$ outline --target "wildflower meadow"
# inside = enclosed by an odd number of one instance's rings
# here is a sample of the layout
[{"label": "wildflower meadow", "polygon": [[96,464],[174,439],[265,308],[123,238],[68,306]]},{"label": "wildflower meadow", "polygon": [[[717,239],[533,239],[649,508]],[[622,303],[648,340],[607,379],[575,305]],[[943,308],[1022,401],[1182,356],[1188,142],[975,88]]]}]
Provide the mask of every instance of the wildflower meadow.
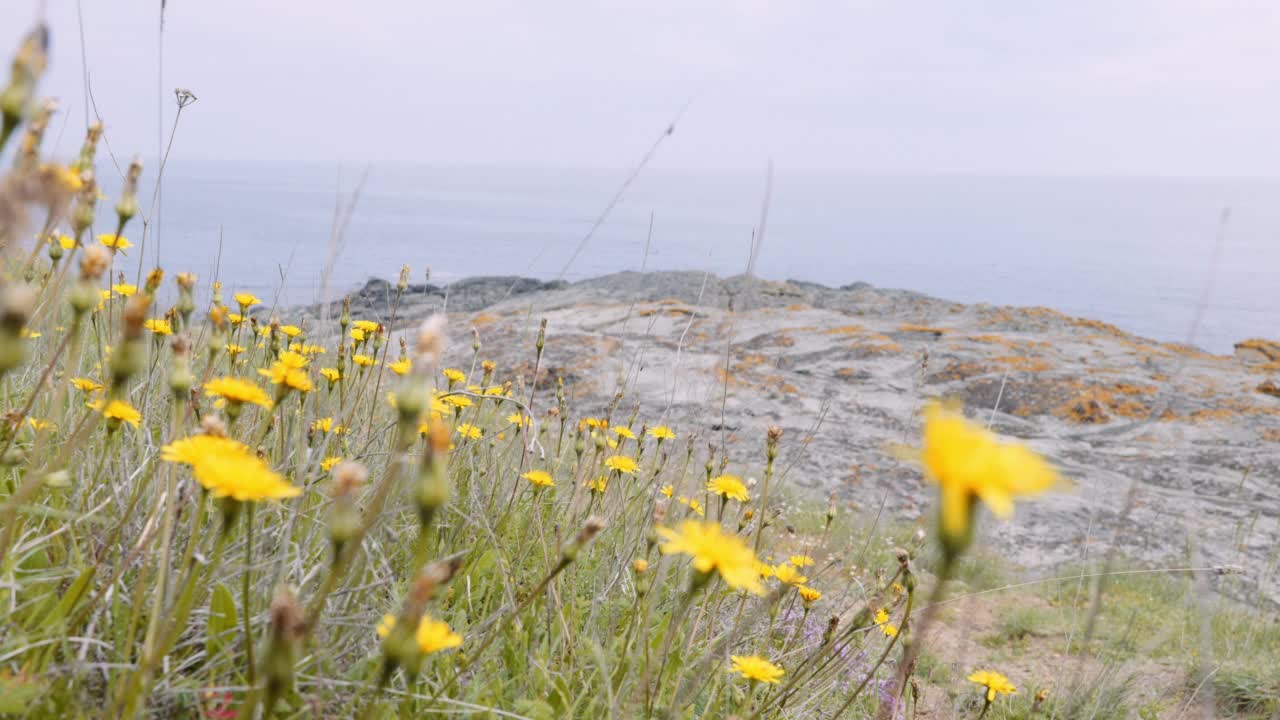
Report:
[{"label": "wildflower meadow", "polygon": [[1007,653],[968,658],[961,674],[938,681],[935,639],[956,586],[967,587],[981,554],[980,527],[1065,481],[1053,465],[1022,445],[998,437],[947,400],[922,400],[920,432],[898,454],[937,489],[928,524],[877,530],[837,499],[807,497],[781,482],[776,466],[796,440],[775,427],[758,439],[756,454],[730,458],[706,428],[675,426],[660,407],[641,407],[622,394],[606,407],[575,407],[561,380],[542,367],[544,347],[558,340],[545,322],[527,348],[523,370],[491,362],[480,330],[467,346],[464,316],[398,317],[410,269],[403,269],[386,317],[354,317],[349,309],[305,321],[237,286],[237,279],[143,266],[149,233],[141,163],[126,164],[119,196],[104,197],[97,178],[116,169],[103,158],[104,124],[91,123],[76,157],[58,159],[42,150],[57,108],[39,96],[49,31],[41,26],[18,48],[0,98],[0,238],[5,250],[0,305],[0,716],[161,718],[910,718],[921,715],[921,684],[944,684],[963,717],[1091,716],[1048,692],[1052,672],[1031,678],[1009,672]]}]

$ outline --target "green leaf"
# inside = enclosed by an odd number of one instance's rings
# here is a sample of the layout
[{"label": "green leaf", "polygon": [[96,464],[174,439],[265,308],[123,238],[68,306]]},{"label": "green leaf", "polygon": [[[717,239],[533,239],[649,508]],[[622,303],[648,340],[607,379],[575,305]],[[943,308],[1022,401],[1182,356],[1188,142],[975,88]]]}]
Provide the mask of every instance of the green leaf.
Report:
[{"label": "green leaf", "polygon": [[237,609],[232,591],[223,584],[218,584],[213,590],[211,599],[209,616],[207,622],[208,644],[213,651],[217,651],[224,647],[234,636],[233,632],[237,626]]},{"label": "green leaf", "polygon": [[96,565],[85,568],[62,595],[61,599],[42,619],[40,626],[44,627],[63,622],[77,604],[87,595],[89,587],[95,575]]}]

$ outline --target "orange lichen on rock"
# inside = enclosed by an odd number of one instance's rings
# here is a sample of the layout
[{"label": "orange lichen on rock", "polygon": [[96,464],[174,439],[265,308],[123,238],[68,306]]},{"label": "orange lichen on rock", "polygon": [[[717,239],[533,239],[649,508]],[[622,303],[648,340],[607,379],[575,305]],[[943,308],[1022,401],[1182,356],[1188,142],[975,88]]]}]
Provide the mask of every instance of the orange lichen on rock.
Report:
[{"label": "orange lichen on rock", "polygon": [[1257,392],[1274,397],[1280,398],[1280,385],[1271,380],[1266,380],[1261,383],[1255,388]]},{"label": "orange lichen on rock", "polygon": [[1252,338],[1237,342],[1234,346],[1235,354],[1237,358],[1247,363],[1261,363],[1280,362],[1280,342],[1259,338]]},{"label": "orange lichen on rock", "polygon": [[862,332],[865,330],[862,326],[856,325],[846,325],[830,328],[824,331],[826,334],[839,335],[850,335]]},{"label": "orange lichen on rock", "polygon": [[1001,356],[993,358],[993,362],[1006,366],[1010,369],[1015,371],[1030,372],[1042,372],[1051,369],[1052,365],[1043,359],[1039,358],[1022,355],[1015,356]]},{"label": "orange lichen on rock", "polygon": [[1072,422],[1090,424],[1108,423],[1112,415],[1134,419],[1145,419],[1150,416],[1152,408],[1146,397],[1155,393],[1156,388],[1152,386],[1140,386],[1121,383],[1109,385],[1095,385],[1084,387],[1075,397],[1053,409],[1053,415]]},{"label": "orange lichen on rock", "polygon": [[898,326],[898,332],[919,333],[928,333],[937,335],[941,335],[951,331],[949,328],[936,327],[910,323],[906,323]]}]

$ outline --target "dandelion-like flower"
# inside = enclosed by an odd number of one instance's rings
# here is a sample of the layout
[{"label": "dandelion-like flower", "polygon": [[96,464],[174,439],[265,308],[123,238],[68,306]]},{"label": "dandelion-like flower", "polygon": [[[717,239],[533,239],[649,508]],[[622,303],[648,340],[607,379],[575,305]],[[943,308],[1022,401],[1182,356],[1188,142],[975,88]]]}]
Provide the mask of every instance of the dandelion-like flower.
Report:
[{"label": "dandelion-like flower", "polygon": [[241,293],[237,293],[233,295],[233,300],[242,308],[242,312],[255,305],[261,304],[262,301],[252,293],[245,292]]},{"label": "dandelion-like flower", "polygon": [[985,700],[988,704],[994,702],[998,694],[1017,694],[1017,689],[1008,678],[999,672],[987,670],[979,670],[970,675],[967,679],[985,688]]},{"label": "dandelion-like flower", "polygon": [[375,364],[374,358],[363,354],[357,354],[352,356],[352,361],[357,365],[363,367],[369,367]]},{"label": "dandelion-like flower", "polygon": [[806,608],[821,599],[823,595],[820,590],[807,586],[799,586],[798,592]]},{"label": "dandelion-like flower", "polygon": [[661,441],[663,440],[674,439],[676,436],[675,432],[669,427],[660,425],[649,429],[647,433],[649,436]]},{"label": "dandelion-like flower", "polygon": [[164,336],[168,336],[173,334],[172,325],[168,320],[155,318],[144,321],[144,327],[155,335]]},{"label": "dandelion-like flower", "polygon": [[141,413],[128,402],[120,400],[113,400],[102,409],[103,416],[110,420],[114,420],[118,422],[126,422],[135,428],[139,427],[141,419]]},{"label": "dandelion-like flower", "polygon": [[460,436],[470,439],[480,439],[483,435],[483,430],[480,428],[470,423],[461,423],[457,425],[456,429]]},{"label": "dandelion-like flower", "polygon": [[410,361],[406,358],[387,364],[387,367],[396,374],[402,376],[408,374],[411,370],[412,366]]},{"label": "dandelion-like flower", "polygon": [[205,383],[204,388],[206,397],[219,397],[236,404],[250,403],[269,409],[274,405],[267,392],[255,383],[242,378],[225,377],[211,380]]},{"label": "dandelion-like flower", "polygon": [[343,460],[342,456],[329,456],[322,460],[321,465],[322,471],[327,472]]},{"label": "dandelion-like flower", "polygon": [[554,487],[555,483],[553,478],[548,472],[541,470],[533,470],[525,473],[521,476],[537,487]]},{"label": "dandelion-like flower", "polygon": [[433,620],[428,616],[424,615],[419,623],[415,637],[419,648],[424,655],[460,646],[463,641],[463,637],[452,630],[446,622]]},{"label": "dandelion-like flower", "polygon": [[88,377],[75,377],[70,380],[71,384],[77,389],[83,392],[94,392],[103,389],[104,385]]},{"label": "dandelion-like flower", "polygon": [[730,475],[720,475],[710,480],[706,486],[706,490],[723,498],[736,500],[740,502],[747,502],[750,497],[746,487],[738,476]]},{"label": "dandelion-like flower", "polygon": [[634,440],[636,437],[634,433],[631,429],[624,426],[614,426],[609,430],[619,437],[623,438],[632,439]]},{"label": "dandelion-like flower", "polygon": [[731,656],[731,666],[730,670],[751,681],[777,684],[785,674],[784,669],[759,656],[736,656]]},{"label": "dandelion-like flower", "polygon": [[243,502],[293,497],[301,494],[301,490],[289,483],[263,460],[255,455],[241,452],[216,452],[197,458],[193,466],[194,478],[215,497],[226,497]]},{"label": "dandelion-like flower", "polygon": [[1007,518],[1013,513],[1014,496],[1039,494],[1057,482],[1058,476],[1053,467],[1037,454],[1024,446],[1003,442],[995,435],[969,421],[961,414],[933,403],[925,412],[924,441],[921,457],[928,476],[940,489],[941,534],[948,551],[956,555],[969,544],[972,536],[971,519],[976,502],[981,499],[998,517]]},{"label": "dandelion-like flower", "polygon": [[455,368],[446,368],[442,370],[442,374],[450,384],[462,384],[466,382],[466,375],[462,371]]},{"label": "dandelion-like flower", "polygon": [[800,586],[807,582],[808,578],[802,574],[792,565],[788,563],[783,563],[778,565],[774,569],[774,576],[782,583],[795,586]]},{"label": "dandelion-like flower", "polygon": [[113,234],[100,234],[98,237],[99,242],[104,246],[125,255],[124,251],[134,246],[126,237]]},{"label": "dandelion-like flower", "polygon": [[373,333],[377,331],[380,326],[378,322],[366,320],[355,320],[352,324],[354,328],[358,329],[363,333]]},{"label": "dandelion-like flower", "polygon": [[319,371],[322,376],[331,383],[337,383],[341,378],[341,373],[337,368],[329,367],[324,367]]},{"label": "dandelion-like flower", "polygon": [[755,594],[763,594],[764,590],[758,574],[755,554],[739,537],[726,533],[718,523],[687,520],[680,524],[679,531],[664,527],[658,527],[657,532],[662,542],[660,549],[663,554],[683,554],[691,556],[694,569],[705,577],[714,571],[732,588],[746,590]]},{"label": "dandelion-like flower", "polygon": [[621,455],[615,455],[605,459],[605,466],[611,470],[624,474],[634,474],[638,467],[637,461],[632,457]]},{"label": "dandelion-like flower", "polygon": [[808,567],[814,565],[814,560],[809,555],[793,555],[789,557],[788,562],[798,568]]},{"label": "dandelion-like flower", "polygon": [[137,286],[133,284],[123,283],[118,283],[111,286],[111,290],[115,292],[118,296],[125,297],[130,297],[137,293]]},{"label": "dandelion-like flower", "polygon": [[273,385],[282,386],[286,388],[295,389],[301,392],[308,392],[312,390],[313,384],[305,371],[299,367],[291,367],[290,363],[285,361],[285,356],[293,354],[287,352],[281,354],[281,359],[273,364],[269,369],[259,369],[258,373],[264,377],[268,377]]}]

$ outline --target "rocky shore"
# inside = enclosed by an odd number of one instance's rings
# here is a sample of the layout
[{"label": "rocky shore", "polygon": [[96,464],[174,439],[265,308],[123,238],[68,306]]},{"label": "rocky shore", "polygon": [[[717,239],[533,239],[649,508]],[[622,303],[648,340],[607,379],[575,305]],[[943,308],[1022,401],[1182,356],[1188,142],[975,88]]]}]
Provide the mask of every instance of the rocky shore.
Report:
[{"label": "rocky shore", "polygon": [[[545,317],[548,330],[541,385],[563,378],[575,413],[597,412],[625,388],[624,415],[638,402],[642,419],[700,433],[700,440],[726,444],[746,477],[759,472],[765,427],[776,424],[787,432],[780,463],[786,485],[802,493],[829,494],[899,520],[918,521],[929,511],[930,487],[894,447],[917,442],[920,408],[931,397],[953,397],[1000,433],[1022,439],[1052,459],[1072,482],[1047,497],[1020,505],[1016,522],[985,522],[985,537],[1011,561],[1037,572],[1099,556],[1113,548],[1130,560],[1169,566],[1203,565],[1232,568],[1218,586],[1232,594],[1280,600],[1276,563],[1280,516],[1280,343],[1243,340],[1231,357],[1138,337],[1102,322],[1071,317],[1047,308],[958,304],[907,291],[875,288],[860,282],[835,289],[805,282],[716,277],[694,272],[623,273],[567,284],[516,278],[475,278],[446,286],[410,286],[402,300],[392,329],[400,332],[447,305],[455,364],[469,364],[472,327],[484,345],[480,355],[530,376],[537,325]],[[352,316],[390,321],[395,287],[373,279],[351,296]],[[312,317],[322,308],[299,309]]]}]

